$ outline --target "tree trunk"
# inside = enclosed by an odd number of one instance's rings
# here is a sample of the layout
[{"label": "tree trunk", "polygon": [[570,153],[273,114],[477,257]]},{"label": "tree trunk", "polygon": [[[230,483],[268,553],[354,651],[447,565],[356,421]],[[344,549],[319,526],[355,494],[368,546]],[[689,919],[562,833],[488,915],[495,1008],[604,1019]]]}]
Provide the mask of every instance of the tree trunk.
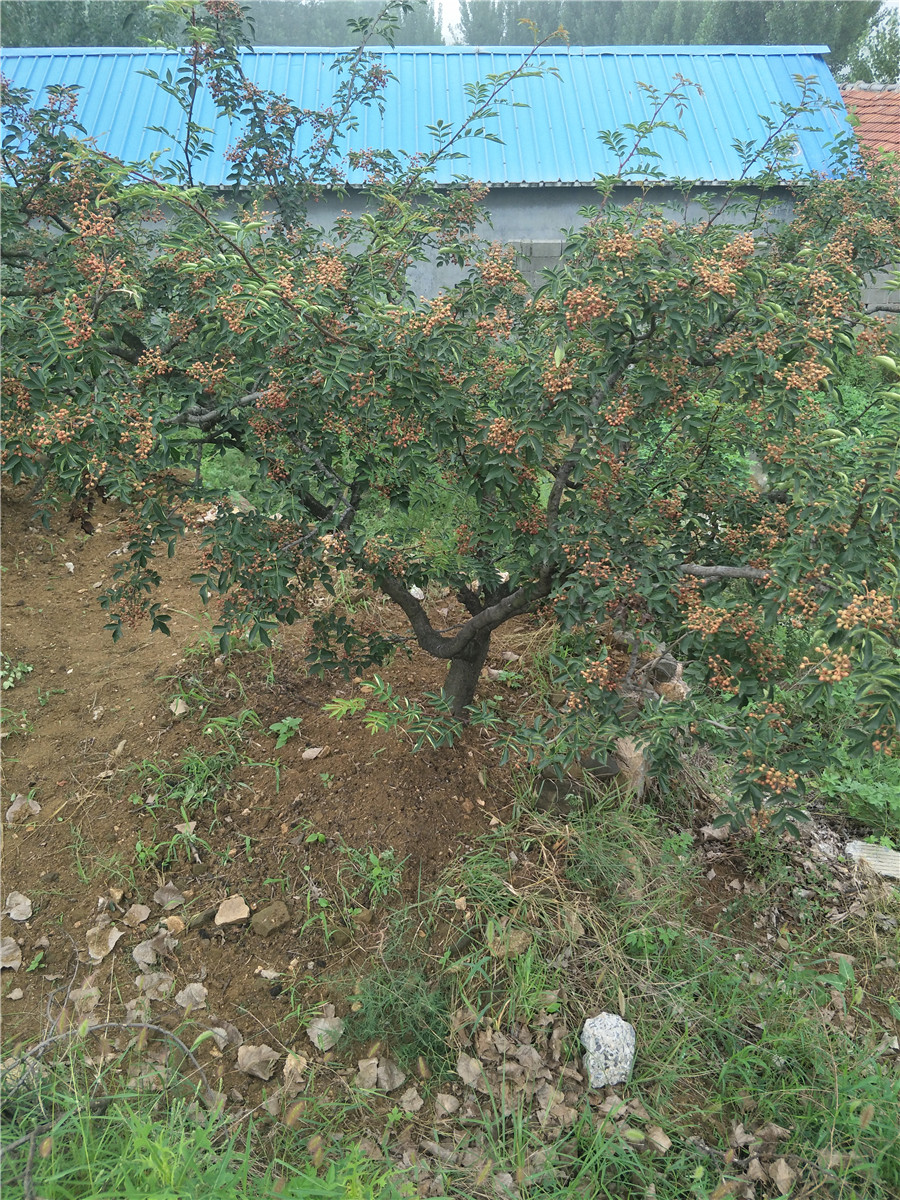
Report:
[{"label": "tree trunk", "polygon": [[443,694],[450,704],[453,716],[465,720],[465,709],[473,702],[480,674],[488,654],[492,632],[488,630],[476,634],[461,653],[450,660],[450,667],[443,689]]}]

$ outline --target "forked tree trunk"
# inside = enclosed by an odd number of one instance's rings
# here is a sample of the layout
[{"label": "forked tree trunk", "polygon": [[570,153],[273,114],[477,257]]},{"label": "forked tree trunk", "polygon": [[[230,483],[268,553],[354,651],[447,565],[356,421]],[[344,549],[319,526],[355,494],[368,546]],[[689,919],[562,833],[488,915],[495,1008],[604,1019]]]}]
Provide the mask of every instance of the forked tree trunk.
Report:
[{"label": "forked tree trunk", "polygon": [[491,630],[476,633],[462,653],[450,660],[450,666],[443,690],[443,694],[450,704],[453,715],[460,719],[465,719],[465,710],[473,702],[481,671],[487,658],[491,637]]}]

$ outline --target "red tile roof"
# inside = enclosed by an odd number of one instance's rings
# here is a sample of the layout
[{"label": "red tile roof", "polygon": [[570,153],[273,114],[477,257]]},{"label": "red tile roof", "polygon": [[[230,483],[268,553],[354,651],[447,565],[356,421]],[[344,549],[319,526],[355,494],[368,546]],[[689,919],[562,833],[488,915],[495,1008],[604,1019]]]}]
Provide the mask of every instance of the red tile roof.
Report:
[{"label": "red tile roof", "polygon": [[900,86],[855,83],[841,87],[842,99],[850,114],[858,119],[857,136],[866,145],[900,153]]}]

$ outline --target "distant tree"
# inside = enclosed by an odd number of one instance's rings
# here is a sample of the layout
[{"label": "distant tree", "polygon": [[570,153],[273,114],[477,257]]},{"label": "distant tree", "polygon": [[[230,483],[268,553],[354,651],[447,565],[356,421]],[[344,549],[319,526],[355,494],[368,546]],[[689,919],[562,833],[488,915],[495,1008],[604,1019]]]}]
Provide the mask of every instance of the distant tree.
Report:
[{"label": "distant tree", "polygon": [[841,76],[849,82],[858,81],[869,83],[900,84],[900,15],[895,11],[886,15],[868,31],[867,35],[855,45]]},{"label": "distant tree", "polygon": [[[3,0],[0,42],[6,47],[79,46],[137,46],[157,32],[151,0]],[[244,6],[257,45],[300,46],[343,46],[355,44],[358,36],[350,30],[348,23],[368,18],[373,21],[384,8],[384,0],[256,0]],[[405,13],[399,14],[395,40],[399,44],[419,45],[442,44],[442,30],[435,0],[410,0]],[[371,38],[371,44],[385,43],[384,33]]]},{"label": "distant tree", "polygon": [[3,0],[0,42],[5,47],[80,46],[124,46],[140,44],[150,33],[151,21],[148,9],[150,0]]},{"label": "distant tree", "polygon": [[[357,36],[350,28],[350,23],[365,19],[375,20],[384,7],[383,0],[259,0],[245,5],[248,18],[255,31],[255,42],[259,45],[300,46],[347,46],[355,43]],[[431,45],[443,43],[441,24],[434,0],[418,0],[409,4],[407,12],[398,15],[398,23],[393,35],[394,43],[406,45]],[[370,39],[370,44],[384,44],[385,36],[381,34]]]},{"label": "distant tree", "polygon": [[860,40],[866,38],[883,6],[879,0],[833,2],[829,0],[616,0],[592,4],[563,0],[461,0],[458,40],[465,44],[528,44],[533,38],[528,26],[520,24],[521,18],[529,18],[544,32],[563,24],[573,44],[594,45],[757,44],[828,44],[831,48],[830,64],[835,71],[841,69]]}]

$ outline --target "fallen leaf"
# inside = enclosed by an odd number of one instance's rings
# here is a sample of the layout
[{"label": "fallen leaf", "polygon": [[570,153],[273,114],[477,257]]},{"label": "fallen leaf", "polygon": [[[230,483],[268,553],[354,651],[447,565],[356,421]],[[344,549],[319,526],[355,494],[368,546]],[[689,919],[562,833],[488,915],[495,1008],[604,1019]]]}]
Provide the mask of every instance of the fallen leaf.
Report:
[{"label": "fallen leaf", "polygon": [[197,824],[196,820],[180,823],[174,826],[175,830],[180,833],[188,836],[192,834],[196,828]]},{"label": "fallen leaf", "polygon": [[756,1136],[764,1141],[773,1141],[785,1139],[790,1136],[791,1130],[773,1123],[769,1123],[758,1130]]},{"label": "fallen leaf", "polygon": [[139,967],[145,968],[153,966],[157,963],[157,955],[150,939],[142,942],[133,947],[132,952],[132,956],[134,960]]},{"label": "fallen leaf", "polygon": [[166,998],[170,993],[174,985],[174,976],[164,972],[156,972],[140,975],[136,978],[136,983],[139,990],[148,1000],[161,1000]]},{"label": "fallen leaf", "polygon": [[788,1164],[784,1158],[779,1158],[768,1167],[771,1180],[779,1190],[780,1196],[788,1195],[792,1189],[797,1174]]},{"label": "fallen leaf", "polygon": [[234,895],[223,900],[218,909],[214,921],[215,925],[220,926],[245,920],[250,914],[250,910],[243,897],[239,895]]},{"label": "fallen leaf", "polygon": [[31,798],[21,794],[13,794],[11,798],[12,802],[6,813],[6,820],[9,825],[27,820],[30,816],[37,816],[41,810],[41,806]]},{"label": "fallen leaf", "polygon": [[102,924],[87,931],[86,938],[87,946],[91,959],[95,962],[100,962],[112,951],[116,944],[124,935],[124,931],[116,928],[110,924]]},{"label": "fallen leaf", "polygon": [[69,999],[74,1003],[76,1016],[80,1018],[91,1013],[99,1002],[101,995],[100,987],[92,986],[86,981],[82,987],[74,990],[70,993]]},{"label": "fallen leaf", "polygon": [[200,983],[195,982],[188,985],[175,995],[175,1001],[181,1007],[187,1009],[195,1009],[205,1006],[208,990]]},{"label": "fallen leaf", "polygon": [[175,717],[179,718],[188,712],[188,706],[183,698],[176,698],[168,707]]},{"label": "fallen leaf", "polygon": [[435,1098],[435,1115],[438,1119],[451,1116],[459,1109],[461,1101],[453,1095],[446,1093],[438,1093]]},{"label": "fallen leaf", "polygon": [[324,752],[326,748],[324,747],[311,747],[306,749],[302,753],[301,758],[308,761],[313,760],[321,756]]},{"label": "fallen leaf", "polygon": [[701,827],[700,831],[705,841],[709,840],[722,841],[728,840],[731,835],[731,828],[727,825],[721,826],[717,826],[713,824],[709,824]]},{"label": "fallen leaf", "polygon": [[177,907],[185,903],[185,898],[175,885],[170,881],[155,892],[153,898],[154,902],[167,910]]},{"label": "fallen leaf", "polygon": [[19,891],[13,891],[7,895],[4,912],[14,921],[18,922],[27,921],[32,916],[33,908],[31,900]]},{"label": "fallen leaf", "polygon": [[243,1045],[243,1038],[239,1030],[230,1022],[214,1018],[216,1022],[215,1026],[211,1026],[210,1031],[217,1046],[220,1051],[225,1050],[228,1046],[239,1047]]},{"label": "fallen leaf", "polygon": [[309,1062],[306,1057],[297,1053],[289,1052],[283,1069],[284,1085],[285,1092],[290,1099],[297,1095],[303,1085],[304,1076]]},{"label": "fallen leaf", "polygon": [[143,995],[127,1001],[125,1008],[125,1022],[146,1023],[150,1017],[150,1004],[149,999]]},{"label": "fallen leaf", "polygon": [[262,1043],[261,1045],[243,1045],[238,1049],[237,1060],[237,1066],[238,1070],[257,1077],[263,1080],[269,1080],[274,1073],[276,1065],[281,1056],[279,1052]]},{"label": "fallen leaf", "polygon": [[382,1057],[378,1060],[377,1079],[376,1077],[377,1087],[387,1092],[393,1091],[400,1087],[407,1077],[405,1073],[390,1059]]},{"label": "fallen leaf", "polygon": [[373,1090],[377,1085],[378,1057],[371,1057],[362,1060],[358,1060],[358,1072],[353,1081],[357,1087],[367,1090]]},{"label": "fallen leaf", "polygon": [[477,1087],[483,1085],[484,1069],[483,1065],[478,1059],[461,1052],[458,1057],[456,1071],[468,1086]]},{"label": "fallen leaf", "polygon": [[16,941],[11,937],[3,937],[0,943],[0,969],[9,969],[16,971],[20,968],[22,961],[22,952]]},{"label": "fallen leaf", "polygon": [[646,1131],[646,1137],[647,1141],[652,1148],[660,1154],[664,1154],[670,1149],[672,1144],[671,1140],[659,1126],[649,1126]]},{"label": "fallen leaf", "polygon": [[332,1016],[312,1018],[306,1029],[307,1035],[314,1046],[321,1051],[327,1051],[335,1045],[343,1033],[344,1023],[340,1018]]},{"label": "fallen leaf", "polygon": [[415,1113],[421,1110],[424,1105],[424,1101],[417,1089],[414,1085],[408,1089],[400,1098],[400,1106],[404,1112],[411,1114]]},{"label": "fallen leaf", "polygon": [[7,994],[6,1000],[15,1001],[22,999],[24,996],[24,991],[20,988],[15,988]]}]

